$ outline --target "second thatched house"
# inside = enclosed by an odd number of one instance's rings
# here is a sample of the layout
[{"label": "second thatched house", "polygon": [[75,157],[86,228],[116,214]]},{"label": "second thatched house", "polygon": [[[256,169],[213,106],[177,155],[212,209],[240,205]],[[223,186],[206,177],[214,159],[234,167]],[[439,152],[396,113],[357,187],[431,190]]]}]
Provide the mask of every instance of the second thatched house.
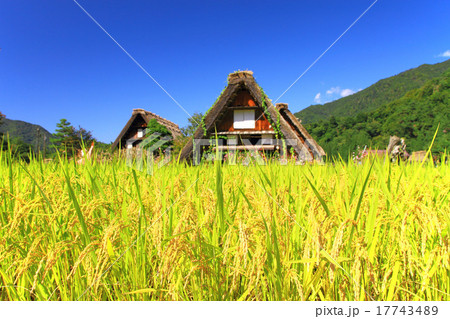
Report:
[{"label": "second thatched house", "polygon": [[135,147],[144,140],[145,136],[145,129],[150,120],[154,119],[160,124],[166,127],[171,133],[173,138],[175,138],[182,134],[178,125],[151,112],[147,111],[143,109],[133,109],[132,115],[114,142],[112,146],[113,149],[118,148],[125,148],[130,149]]},{"label": "second thatched house", "polygon": [[288,104],[278,103],[275,107],[256,82],[251,71],[239,71],[229,75],[227,86],[215,103],[203,118],[192,139],[186,144],[181,153],[181,159],[191,160],[197,150],[201,152],[207,148],[207,140],[215,140],[217,135],[220,139],[218,145],[214,146],[224,151],[234,151],[238,150],[249,151],[262,151],[266,153],[272,153],[278,151],[282,154],[289,154],[305,161],[321,161],[326,154],[323,150],[309,134],[299,121],[288,109]]}]

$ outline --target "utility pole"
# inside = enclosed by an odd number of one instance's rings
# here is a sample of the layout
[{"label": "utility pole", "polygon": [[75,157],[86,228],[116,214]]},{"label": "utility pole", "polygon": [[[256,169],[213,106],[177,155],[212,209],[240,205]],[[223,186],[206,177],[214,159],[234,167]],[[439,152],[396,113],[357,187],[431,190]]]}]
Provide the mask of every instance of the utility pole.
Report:
[{"label": "utility pole", "polygon": [[44,144],[43,149],[43,159],[45,159],[46,153],[46,144],[47,136],[44,135],[43,144]]},{"label": "utility pole", "polygon": [[37,138],[36,145],[37,143],[36,155],[40,154],[40,128],[38,128],[36,129],[37,133]]}]

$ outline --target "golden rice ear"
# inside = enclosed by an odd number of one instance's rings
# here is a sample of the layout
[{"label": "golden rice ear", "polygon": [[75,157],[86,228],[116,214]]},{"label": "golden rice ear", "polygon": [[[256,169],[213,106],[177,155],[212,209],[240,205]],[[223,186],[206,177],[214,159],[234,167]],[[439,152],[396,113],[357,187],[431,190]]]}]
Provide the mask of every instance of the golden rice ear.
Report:
[{"label": "golden rice ear", "polygon": [[[260,167],[222,166],[206,165],[193,168],[176,162],[155,170],[150,179],[142,172],[132,175],[125,158],[105,160],[94,165],[73,167],[74,160],[63,157],[52,163],[36,161],[26,164],[5,159],[0,152],[0,279],[0,300],[373,300],[447,300],[448,296],[449,243],[448,164],[430,165],[394,165],[375,161],[373,166],[339,162],[333,164],[300,166],[290,163],[285,166],[274,163]],[[222,202],[223,224],[219,223],[219,197]],[[85,157],[77,160],[85,164]]]}]

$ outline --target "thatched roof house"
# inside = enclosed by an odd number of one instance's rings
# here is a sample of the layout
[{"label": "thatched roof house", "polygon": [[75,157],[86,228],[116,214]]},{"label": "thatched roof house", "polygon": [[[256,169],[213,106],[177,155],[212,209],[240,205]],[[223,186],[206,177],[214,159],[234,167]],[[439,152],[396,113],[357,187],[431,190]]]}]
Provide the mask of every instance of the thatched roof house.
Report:
[{"label": "thatched roof house", "polygon": [[204,117],[191,140],[186,144],[181,153],[181,159],[192,160],[194,140],[215,138],[215,134],[225,137],[217,147],[223,150],[257,150],[270,153],[280,149],[282,153],[280,141],[284,141],[288,149],[293,151],[298,158],[307,161],[322,160],[322,156],[327,155],[289,110],[287,104],[279,103],[275,107],[256,82],[251,71],[239,71],[228,75],[228,84],[216,102]]},{"label": "thatched roof house", "polygon": [[144,138],[144,131],[148,124],[151,119],[155,119],[160,124],[166,127],[172,134],[173,138],[175,138],[181,134],[181,132],[178,125],[151,112],[147,111],[143,109],[133,109],[132,115],[114,142],[112,148],[114,149],[120,146],[122,148],[130,148],[134,147],[140,143]]}]

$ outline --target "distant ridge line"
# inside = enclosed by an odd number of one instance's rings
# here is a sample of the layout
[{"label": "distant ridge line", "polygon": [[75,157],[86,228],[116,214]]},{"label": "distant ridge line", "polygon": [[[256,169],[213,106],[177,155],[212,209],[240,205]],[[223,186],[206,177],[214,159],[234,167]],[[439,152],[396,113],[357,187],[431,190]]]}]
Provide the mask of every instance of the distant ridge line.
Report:
[{"label": "distant ridge line", "polygon": [[357,115],[358,113],[371,112],[385,104],[397,99],[401,97],[409,91],[421,87],[429,80],[440,76],[450,68],[450,59],[446,61],[434,64],[423,64],[417,67],[399,73],[390,77],[379,80],[370,86],[349,96],[338,99],[334,101],[322,104],[311,105],[300,111],[294,114],[297,118],[301,119],[303,124],[307,124],[316,122],[320,120],[328,120],[331,116],[340,117],[347,117]]}]

